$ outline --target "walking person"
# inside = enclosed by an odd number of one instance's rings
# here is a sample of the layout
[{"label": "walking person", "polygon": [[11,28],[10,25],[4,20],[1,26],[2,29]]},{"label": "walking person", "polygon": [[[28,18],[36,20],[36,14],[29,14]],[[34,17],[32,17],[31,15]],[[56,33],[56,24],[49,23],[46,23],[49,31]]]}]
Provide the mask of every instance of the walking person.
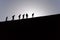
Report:
[{"label": "walking person", "polygon": [[32,19],[34,16],[34,12],[32,15]]},{"label": "walking person", "polygon": [[28,14],[26,14],[26,18],[28,18]]},{"label": "walking person", "polygon": [[17,17],[19,17],[19,21],[21,17],[21,14]]},{"label": "walking person", "polygon": [[23,20],[25,16],[25,15],[24,13],[23,16]]},{"label": "walking person", "polygon": [[6,22],[8,19],[8,17],[6,17]]},{"label": "walking person", "polygon": [[15,16],[15,15],[13,15],[12,18],[13,21]]}]

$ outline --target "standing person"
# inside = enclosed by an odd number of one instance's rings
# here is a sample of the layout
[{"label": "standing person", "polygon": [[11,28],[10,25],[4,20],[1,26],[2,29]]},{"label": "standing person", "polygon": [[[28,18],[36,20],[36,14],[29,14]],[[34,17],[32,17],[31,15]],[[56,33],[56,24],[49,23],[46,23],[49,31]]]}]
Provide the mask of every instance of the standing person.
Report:
[{"label": "standing person", "polygon": [[17,17],[19,17],[19,21],[21,17],[21,14]]},{"label": "standing person", "polygon": [[13,15],[12,18],[13,21],[15,16],[15,15]]},{"label": "standing person", "polygon": [[26,14],[26,18],[28,18],[28,14]]},{"label": "standing person", "polygon": [[25,15],[26,14],[23,14],[23,20]]},{"label": "standing person", "polygon": [[6,17],[6,22],[8,19],[8,17]]},{"label": "standing person", "polygon": [[34,13],[33,12],[32,17],[34,17]]}]

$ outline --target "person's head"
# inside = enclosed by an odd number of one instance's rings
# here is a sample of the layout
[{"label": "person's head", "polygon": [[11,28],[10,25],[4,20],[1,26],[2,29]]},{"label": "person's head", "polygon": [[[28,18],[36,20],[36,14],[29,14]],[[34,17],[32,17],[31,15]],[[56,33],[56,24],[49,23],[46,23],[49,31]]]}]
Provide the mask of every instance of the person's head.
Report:
[{"label": "person's head", "polygon": [[33,12],[33,14],[34,14],[34,13]]},{"label": "person's head", "polygon": [[22,14],[18,15],[21,16],[21,15]]},{"label": "person's head", "polygon": [[25,15],[24,13],[23,15]]},{"label": "person's head", "polygon": [[13,16],[15,16],[14,14]]}]

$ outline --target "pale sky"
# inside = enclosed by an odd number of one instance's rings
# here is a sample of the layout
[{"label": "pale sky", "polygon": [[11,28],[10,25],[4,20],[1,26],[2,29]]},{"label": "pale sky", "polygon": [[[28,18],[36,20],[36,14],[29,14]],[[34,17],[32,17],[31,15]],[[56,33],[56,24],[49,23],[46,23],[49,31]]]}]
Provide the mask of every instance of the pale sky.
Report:
[{"label": "pale sky", "polygon": [[8,16],[8,20],[11,20],[12,19],[12,15],[16,15],[15,18],[15,20],[18,19],[18,15],[20,14],[24,15],[22,14],[28,13],[29,14],[29,18],[33,17],[31,16],[33,12],[34,13],[35,13],[34,17],[45,16],[49,15],[60,14],[60,0],[0,0],[0,21],[5,21],[6,16]]}]

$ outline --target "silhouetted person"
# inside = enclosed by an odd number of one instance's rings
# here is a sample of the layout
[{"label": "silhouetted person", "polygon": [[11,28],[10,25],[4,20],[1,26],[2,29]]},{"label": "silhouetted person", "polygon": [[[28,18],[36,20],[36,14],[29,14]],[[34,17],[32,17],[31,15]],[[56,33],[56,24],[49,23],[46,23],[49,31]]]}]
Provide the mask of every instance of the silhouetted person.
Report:
[{"label": "silhouetted person", "polygon": [[8,18],[9,17],[6,17],[6,22]]},{"label": "silhouetted person", "polygon": [[21,17],[21,14],[17,17],[19,17],[19,21]]},{"label": "silhouetted person", "polygon": [[23,14],[23,20],[25,15],[26,14]]},{"label": "silhouetted person", "polygon": [[12,18],[13,21],[15,16],[15,15],[13,15]]},{"label": "silhouetted person", "polygon": [[28,14],[26,14],[26,18],[28,18]]},{"label": "silhouetted person", "polygon": [[33,12],[32,17],[34,17],[34,13]]}]

